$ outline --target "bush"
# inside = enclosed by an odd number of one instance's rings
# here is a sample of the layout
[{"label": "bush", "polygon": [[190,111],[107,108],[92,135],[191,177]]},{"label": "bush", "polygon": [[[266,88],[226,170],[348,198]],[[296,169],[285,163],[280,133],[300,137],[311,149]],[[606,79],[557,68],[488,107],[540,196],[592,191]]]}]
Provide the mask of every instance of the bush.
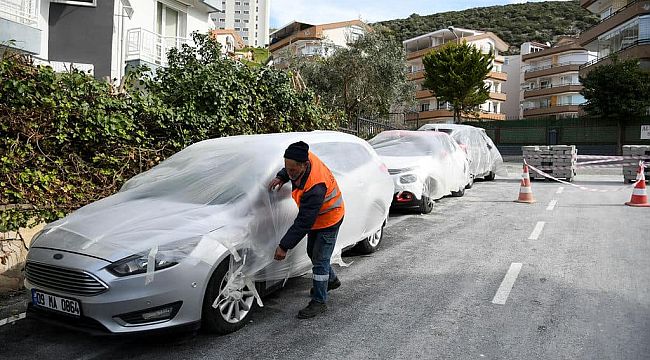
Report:
[{"label": "bush", "polygon": [[0,190],[0,231],[8,231],[42,222],[53,221],[82,206],[112,194],[129,178],[153,166],[166,157],[193,143],[210,138],[233,135],[336,128],[337,119],[319,107],[312,92],[295,90],[290,75],[270,68],[251,68],[221,56],[217,41],[195,33],[195,47],[184,45],[182,49],[169,52],[169,68],[158,70],[155,76],[142,68],[130,73],[124,86],[119,88],[91,77],[81,72],[55,73],[50,67],[35,66],[24,56],[10,55],[0,59]]}]

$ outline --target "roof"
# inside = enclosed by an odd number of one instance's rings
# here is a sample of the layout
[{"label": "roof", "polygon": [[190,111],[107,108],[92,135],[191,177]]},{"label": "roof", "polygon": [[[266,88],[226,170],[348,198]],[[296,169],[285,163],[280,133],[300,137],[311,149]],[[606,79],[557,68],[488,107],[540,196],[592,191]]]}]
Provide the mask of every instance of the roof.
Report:
[{"label": "roof", "polygon": [[[409,39],[403,41],[404,45],[405,44],[412,41],[416,41],[423,38],[433,37],[437,37],[443,35],[449,34],[450,30],[447,28],[444,29],[441,29],[428,33]],[[461,28],[453,28],[454,32],[461,33],[469,33],[473,36],[483,34],[484,32],[476,30],[467,29]]]},{"label": "roof", "polygon": [[245,43],[243,39],[239,33],[233,29],[215,29],[209,32],[215,36],[222,35],[231,35],[235,38],[236,44],[236,49],[240,49],[244,47],[245,47]]}]

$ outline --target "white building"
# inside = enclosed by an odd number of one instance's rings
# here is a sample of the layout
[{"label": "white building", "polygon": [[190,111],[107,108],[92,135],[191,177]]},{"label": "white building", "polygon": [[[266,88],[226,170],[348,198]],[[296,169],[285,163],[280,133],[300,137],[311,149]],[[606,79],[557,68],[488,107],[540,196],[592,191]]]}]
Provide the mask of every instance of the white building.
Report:
[{"label": "white building", "polygon": [[145,64],[151,67],[166,66],[166,51],[189,41],[190,34],[195,31],[206,33],[215,26],[210,19],[210,15],[221,9],[218,0],[0,0],[0,42],[13,44],[12,48],[32,55],[37,59],[48,62],[56,67],[63,68],[77,64],[94,69],[95,77],[119,79],[124,75],[127,65],[134,66]]},{"label": "white building", "polygon": [[295,21],[280,28],[273,32],[270,36],[270,41],[269,50],[274,60],[274,64],[280,67],[285,66],[287,54],[302,56],[322,56],[324,57],[332,55],[336,49],[347,46],[365,34],[370,27],[361,20],[352,20],[339,22],[316,25]]},{"label": "white building", "polygon": [[506,120],[502,108],[507,99],[504,86],[508,77],[502,68],[506,59],[499,53],[508,50],[508,45],[493,33],[459,28],[450,28],[436,31],[403,41],[410,73],[409,78],[416,86],[416,98],[418,102],[417,112],[420,120],[432,123],[443,123],[453,121],[453,113],[449,104],[441,101],[430,91],[422,86],[425,78],[423,62],[424,56],[450,42],[465,42],[479,49],[485,54],[493,53],[494,57],[492,64],[492,69],[485,81],[490,87],[489,99],[477,109],[479,113],[479,119],[488,120]]},{"label": "white building", "polygon": [[261,47],[268,45],[269,38],[270,12],[271,0],[222,0],[221,5],[222,11],[212,15],[213,19],[218,29],[233,29],[239,33],[244,41],[248,46]]}]

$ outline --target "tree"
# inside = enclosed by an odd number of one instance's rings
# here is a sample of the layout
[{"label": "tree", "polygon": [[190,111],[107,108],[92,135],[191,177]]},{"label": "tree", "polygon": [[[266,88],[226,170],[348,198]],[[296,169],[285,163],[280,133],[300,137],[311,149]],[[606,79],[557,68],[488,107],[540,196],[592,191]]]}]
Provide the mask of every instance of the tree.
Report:
[{"label": "tree", "polygon": [[650,74],[640,68],[638,60],[634,59],[621,62],[616,56],[612,56],[611,63],[598,66],[593,69],[584,77],[579,78],[584,87],[581,93],[587,102],[583,109],[590,115],[597,117],[608,117],[617,119],[618,129],[618,139],[617,148],[619,152],[623,141],[623,124],[627,119],[645,115],[650,107]]},{"label": "tree", "polygon": [[461,44],[451,42],[437,50],[433,50],[423,58],[423,62],[425,70],[425,79],[423,86],[432,91],[439,100],[450,103],[453,109],[455,123],[459,120],[461,115],[472,113],[475,108],[489,99],[489,85],[484,82],[492,68],[493,54],[483,54],[480,49],[465,42]]},{"label": "tree", "polygon": [[320,96],[322,104],[331,110],[343,112],[349,121],[361,115],[371,117],[380,117],[388,114],[392,106],[399,104],[409,104],[413,100],[414,86],[408,81],[404,50],[399,42],[376,33],[371,32],[349,44],[349,47],[336,49],[331,56],[317,59],[302,57],[290,60],[290,70],[299,71],[307,86],[312,89]]}]

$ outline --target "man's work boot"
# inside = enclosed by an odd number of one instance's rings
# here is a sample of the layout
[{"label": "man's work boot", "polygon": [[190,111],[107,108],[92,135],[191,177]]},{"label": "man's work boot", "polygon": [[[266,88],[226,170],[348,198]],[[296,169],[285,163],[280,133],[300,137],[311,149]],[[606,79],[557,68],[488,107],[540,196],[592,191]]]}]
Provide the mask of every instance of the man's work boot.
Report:
[{"label": "man's work boot", "polygon": [[[328,283],[327,291],[333,290],[339,288],[341,285],[341,283],[337,276],[334,281]],[[314,290],[313,286],[310,290],[310,296],[313,296],[314,294]]]},{"label": "man's work boot", "polygon": [[317,301],[311,300],[307,306],[298,312],[297,318],[302,319],[306,319],[314,317],[327,310],[327,305],[323,303],[315,302]]}]

